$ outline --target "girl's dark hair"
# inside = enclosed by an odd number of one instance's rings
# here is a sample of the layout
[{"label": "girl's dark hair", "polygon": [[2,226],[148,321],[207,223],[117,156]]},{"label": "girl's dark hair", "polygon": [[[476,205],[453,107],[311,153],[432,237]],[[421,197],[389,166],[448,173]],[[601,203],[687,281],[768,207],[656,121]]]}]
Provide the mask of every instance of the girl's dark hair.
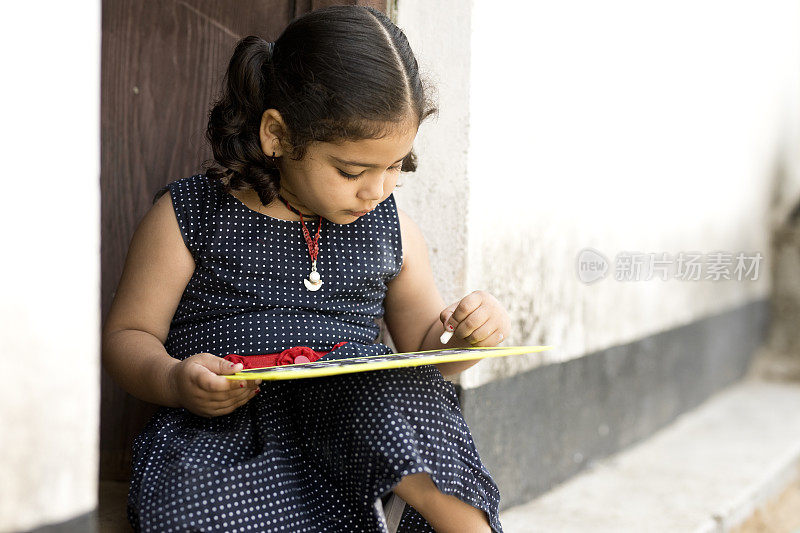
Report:
[{"label": "girl's dark hair", "polygon": [[[207,176],[223,181],[226,192],[252,186],[265,206],[274,199],[280,185],[280,176],[276,160],[262,152],[259,131],[263,111],[270,108],[278,110],[286,125],[290,157],[298,161],[305,156],[308,145],[314,142],[336,142],[384,137],[410,118],[415,119],[417,128],[429,115],[439,112],[427,94],[431,88],[420,77],[417,61],[404,34],[384,13],[368,6],[332,6],[311,12],[292,21],[273,44],[255,36],[247,36],[237,44],[227,70],[221,95],[210,111],[206,135],[213,151],[214,160],[205,162]],[[412,152],[402,163],[401,171],[416,171],[416,155]]]}]

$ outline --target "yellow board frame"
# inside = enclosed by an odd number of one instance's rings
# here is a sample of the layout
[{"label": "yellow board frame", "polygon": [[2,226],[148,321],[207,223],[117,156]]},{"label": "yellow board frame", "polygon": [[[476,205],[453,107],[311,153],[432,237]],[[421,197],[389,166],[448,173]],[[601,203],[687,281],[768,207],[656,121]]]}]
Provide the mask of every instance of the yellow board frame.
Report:
[{"label": "yellow board frame", "polygon": [[[311,378],[385,369],[418,366],[448,362],[481,359],[491,357],[500,357],[545,351],[553,348],[553,346],[513,346],[511,347],[481,347],[455,348],[412,352],[396,353],[346,359],[319,360],[314,362],[249,369],[230,375],[223,376],[230,380],[282,380]],[[415,356],[419,356],[406,359],[382,361],[369,361],[362,363],[339,363],[343,361],[377,359],[400,356]],[[331,363],[322,368],[319,367],[319,363]],[[312,364],[311,368],[304,369],[304,367]],[[439,354],[425,356],[432,353]],[[445,352],[458,352],[450,354]]]}]

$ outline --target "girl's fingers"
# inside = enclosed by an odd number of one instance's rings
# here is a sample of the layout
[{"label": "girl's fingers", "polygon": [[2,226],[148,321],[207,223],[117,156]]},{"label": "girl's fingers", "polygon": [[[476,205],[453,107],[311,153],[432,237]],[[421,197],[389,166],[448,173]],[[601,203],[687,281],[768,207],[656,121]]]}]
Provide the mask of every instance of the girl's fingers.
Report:
[{"label": "girl's fingers", "polygon": [[[446,327],[448,323],[456,327],[456,332],[461,327],[466,319],[474,312],[480,310],[483,300],[482,291],[474,291],[455,304],[447,308],[442,312],[447,318]],[[467,335],[480,324],[477,324],[463,335]],[[449,312],[452,307],[453,311]]]},{"label": "girl's fingers", "polygon": [[483,337],[476,333],[482,328],[484,328],[489,319],[489,312],[480,308],[467,315],[461,322],[455,330],[455,336],[466,339],[472,343],[475,338],[481,340],[489,335],[492,331],[485,331]]},{"label": "girl's fingers", "polygon": [[256,387],[247,387],[239,388],[239,385],[236,385],[237,388],[222,392],[207,392],[202,395],[202,397],[205,401],[212,402],[220,402],[224,403],[229,401],[232,399],[246,398],[252,394]]},{"label": "girl's fingers", "polygon": [[220,392],[225,392],[234,388],[230,385],[237,382],[230,380],[205,369],[198,374],[194,376],[193,383],[201,390],[209,393]]},{"label": "girl's fingers", "polygon": [[226,379],[230,389],[245,388],[249,388],[253,389],[258,387],[262,381],[261,379]]},{"label": "girl's fingers", "polygon": [[237,390],[248,388],[253,389],[258,386],[255,380],[231,380],[221,376],[210,373],[203,373],[196,378],[195,382],[198,388],[205,392],[212,394],[226,393]]},{"label": "girl's fingers", "polygon": [[496,346],[501,343],[504,337],[500,329],[499,328],[494,331],[487,337],[475,345],[477,346],[485,346],[487,347]]},{"label": "girl's fingers", "polygon": [[257,395],[256,389],[243,389],[244,393],[232,398],[228,402],[224,402],[220,405],[222,413],[229,413],[248,402]]},{"label": "girl's fingers", "polygon": [[494,327],[490,326],[486,323],[474,331],[468,336],[466,340],[475,346],[480,345],[486,346],[488,341],[494,340],[492,339],[498,331],[498,329]]},{"label": "girl's fingers", "polygon": [[452,304],[440,312],[440,319],[444,325],[446,329],[448,321],[449,320],[458,306],[459,302],[455,302],[457,303]]},{"label": "girl's fingers", "polygon": [[[254,384],[248,385],[243,381],[232,381],[236,386],[224,391],[220,391],[210,392],[202,390],[199,391],[199,396],[203,401],[212,402],[226,402],[233,398],[240,398],[245,397],[258,387]],[[246,384],[241,388],[240,384]]]},{"label": "girl's fingers", "polygon": [[260,380],[225,380],[229,382],[229,390],[235,391],[247,388],[251,390],[257,388],[260,384]]},{"label": "girl's fingers", "polygon": [[232,412],[239,407],[246,404],[257,395],[257,389],[242,389],[241,392],[231,393],[236,395],[221,401],[214,401],[206,405],[205,412],[211,417],[221,416]]}]

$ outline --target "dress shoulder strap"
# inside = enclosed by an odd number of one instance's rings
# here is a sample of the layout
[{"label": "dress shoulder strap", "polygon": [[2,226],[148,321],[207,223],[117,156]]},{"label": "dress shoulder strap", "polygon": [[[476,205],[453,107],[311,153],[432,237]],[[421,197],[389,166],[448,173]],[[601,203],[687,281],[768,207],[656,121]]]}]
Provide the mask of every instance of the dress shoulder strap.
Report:
[{"label": "dress shoulder strap", "polygon": [[373,223],[378,227],[374,228],[387,239],[383,243],[383,251],[391,261],[393,267],[390,273],[384,280],[387,283],[399,275],[403,261],[403,254],[399,214],[394,193],[393,193],[380,205],[380,218]]},{"label": "dress shoulder strap", "polygon": [[173,181],[160,188],[154,195],[153,204],[169,190],[172,203],[184,242],[191,253],[196,262],[200,260],[213,223],[214,214],[218,211],[221,199],[221,190],[218,183],[212,181],[205,175],[200,174]]}]

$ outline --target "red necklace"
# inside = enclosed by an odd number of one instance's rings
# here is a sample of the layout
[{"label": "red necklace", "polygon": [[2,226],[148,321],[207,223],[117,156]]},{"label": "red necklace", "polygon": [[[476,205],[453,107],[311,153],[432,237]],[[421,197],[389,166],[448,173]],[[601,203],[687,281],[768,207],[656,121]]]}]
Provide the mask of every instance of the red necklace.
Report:
[{"label": "red necklace", "polygon": [[303,214],[291,206],[279,193],[278,198],[283,201],[290,210],[300,216],[303,234],[305,240],[307,244],[312,263],[312,268],[308,278],[303,280],[306,287],[309,291],[316,291],[320,289],[323,283],[316,268],[316,264],[319,248],[319,240],[323,217],[320,216],[316,234],[312,241],[310,234],[305,224]]}]

